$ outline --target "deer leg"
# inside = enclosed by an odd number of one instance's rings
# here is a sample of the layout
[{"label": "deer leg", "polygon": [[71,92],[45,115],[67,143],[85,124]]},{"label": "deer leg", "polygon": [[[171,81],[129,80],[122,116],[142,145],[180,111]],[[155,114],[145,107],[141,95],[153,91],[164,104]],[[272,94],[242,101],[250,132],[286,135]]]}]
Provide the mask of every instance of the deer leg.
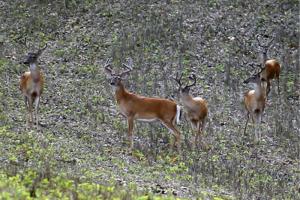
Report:
[{"label": "deer leg", "polygon": [[[257,129],[256,116],[252,119],[255,119],[253,120],[254,130],[254,143],[257,143],[258,139],[257,141]],[[255,113],[254,114],[255,116]]]},{"label": "deer leg", "polygon": [[261,130],[257,130],[259,127],[261,123],[261,113],[257,112],[253,113],[255,114],[255,125],[254,123],[255,127],[255,143],[258,143],[260,139],[260,133],[259,131]]},{"label": "deer leg", "polygon": [[31,128],[32,127],[33,117],[32,109],[33,107],[33,101],[32,97],[28,97],[28,105],[29,119],[29,127]]},{"label": "deer leg", "polygon": [[258,140],[260,143],[261,139],[261,125],[263,124],[259,123],[258,126]]},{"label": "deer leg", "polygon": [[258,113],[258,130],[259,128],[258,133],[258,139],[260,142],[261,138],[261,132],[262,118],[262,113]]},{"label": "deer leg", "polygon": [[249,117],[250,113],[248,111],[247,116],[247,118],[244,130],[244,135],[246,135],[246,131],[249,119]]},{"label": "deer leg", "polygon": [[270,90],[270,81],[267,81],[267,85],[266,92],[267,97],[268,97]]},{"label": "deer leg", "polygon": [[254,129],[255,135],[254,142],[257,143],[258,141],[257,128],[257,124],[255,124]]},{"label": "deer leg", "polygon": [[281,104],[280,89],[280,84],[279,75],[277,81],[278,86],[277,84],[278,90],[279,105],[280,104]]},{"label": "deer leg", "polygon": [[203,132],[205,128],[206,124],[206,119],[203,119],[202,122],[201,131]]},{"label": "deer leg", "polygon": [[[198,134],[199,134],[201,144],[204,148],[206,151],[207,149],[208,151],[209,147],[203,139],[203,133],[205,125],[205,119],[201,121],[201,126],[199,126]],[[200,125],[200,122],[199,123]]]},{"label": "deer leg", "polygon": [[173,135],[174,135],[175,139],[173,146],[177,146],[178,151],[180,151],[180,132],[176,129],[172,123],[173,122],[163,121],[162,120],[162,124],[170,130]]},{"label": "deer leg", "polygon": [[128,135],[130,146],[130,150],[134,149],[133,148],[133,131],[134,121],[133,117],[128,117]]},{"label": "deer leg", "polygon": [[197,135],[198,137],[197,130],[197,124],[195,122],[191,121],[191,125],[194,136],[194,139],[192,143],[192,149],[195,149],[197,142]]},{"label": "deer leg", "polygon": [[198,121],[197,124],[196,138],[195,143],[196,141],[196,145],[198,145],[199,139],[200,137],[200,142],[202,146],[202,129],[201,131],[202,123],[200,126],[200,121]]},{"label": "deer leg", "polygon": [[278,89],[277,87],[278,93],[278,97],[280,94],[280,88],[279,83],[280,85],[280,80],[278,76],[277,81],[277,85]]},{"label": "deer leg", "polygon": [[40,98],[38,95],[35,99],[35,111],[36,125],[37,129],[39,129],[39,121],[38,112],[40,100]]},{"label": "deer leg", "polygon": [[25,95],[24,97],[24,101],[26,110],[26,116],[25,114],[26,120],[26,126],[29,126],[29,110],[28,103],[28,99]]}]

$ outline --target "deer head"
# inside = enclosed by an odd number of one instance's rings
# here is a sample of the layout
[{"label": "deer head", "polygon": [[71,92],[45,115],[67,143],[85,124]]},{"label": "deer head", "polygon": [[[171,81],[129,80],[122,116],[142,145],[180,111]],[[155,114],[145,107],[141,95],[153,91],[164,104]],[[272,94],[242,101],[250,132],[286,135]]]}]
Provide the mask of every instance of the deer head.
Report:
[{"label": "deer head", "polygon": [[249,84],[249,83],[253,85],[254,87],[255,88],[259,86],[260,87],[266,88],[267,86],[267,80],[260,75],[263,70],[259,70],[261,71],[251,76],[242,83],[248,84]]},{"label": "deer head", "polygon": [[175,79],[174,77],[173,79],[177,82],[179,86],[178,90],[179,90],[181,94],[187,94],[185,95],[189,94],[190,89],[191,87],[196,85],[196,78],[195,74],[191,74],[189,77],[189,79],[193,80],[192,84],[187,85],[183,87],[182,84],[181,80],[183,75],[181,72],[180,77],[178,72],[177,71]]},{"label": "deer head", "polygon": [[37,62],[37,60],[39,57],[47,47],[47,43],[45,46],[45,47],[42,48],[37,51],[36,53],[30,52],[28,54],[25,61],[24,60],[23,64],[32,64]]},{"label": "deer head", "polygon": [[132,61],[133,60],[129,59],[129,64],[122,63],[122,67],[123,65],[126,69],[126,70],[118,74],[114,73],[111,67],[110,59],[108,59],[105,64],[104,67],[107,74],[111,77],[110,84],[111,85],[116,87],[121,85],[122,84],[122,80],[124,80],[124,77],[129,74],[132,70]]}]

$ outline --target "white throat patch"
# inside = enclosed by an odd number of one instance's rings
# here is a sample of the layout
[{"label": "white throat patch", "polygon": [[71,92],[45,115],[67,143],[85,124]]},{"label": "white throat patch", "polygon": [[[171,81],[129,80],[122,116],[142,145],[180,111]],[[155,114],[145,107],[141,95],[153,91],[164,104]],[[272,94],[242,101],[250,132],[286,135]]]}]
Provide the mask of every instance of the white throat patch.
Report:
[{"label": "white throat patch", "polygon": [[34,63],[30,63],[30,71],[35,71],[37,69],[37,65]]}]

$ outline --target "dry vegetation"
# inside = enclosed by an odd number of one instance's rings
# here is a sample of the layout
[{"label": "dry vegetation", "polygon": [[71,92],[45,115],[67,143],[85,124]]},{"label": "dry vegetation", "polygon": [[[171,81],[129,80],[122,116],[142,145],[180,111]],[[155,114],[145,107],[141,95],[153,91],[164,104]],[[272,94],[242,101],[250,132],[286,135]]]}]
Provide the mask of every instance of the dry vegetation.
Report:
[{"label": "dry vegetation", "polygon": [[[0,1],[0,141],[0,197],[18,199],[37,197],[84,199],[89,198],[110,199],[115,198],[124,199],[179,198],[222,199],[299,199],[300,186],[299,151],[300,134],[299,31],[299,2],[295,0],[235,1],[218,0],[212,1],[179,1],[175,0],[149,1],[132,1],[58,0],[52,1],[44,0],[26,1]],[[182,71],[186,78],[190,72],[196,73],[198,85],[189,93],[205,98],[209,104],[209,121],[205,134],[205,140],[212,148],[208,151],[190,149],[192,134],[190,125],[186,121],[179,127],[182,133],[183,151],[181,156],[170,150],[168,144],[173,139],[166,129],[158,123],[135,123],[134,149],[133,156],[125,153],[128,146],[125,142],[127,127],[125,119],[119,115],[112,92],[102,67],[107,58],[112,58],[114,67],[121,70],[120,63],[130,56],[134,62],[134,70],[125,82],[128,89],[142,95],[177,99],[176,84],[170,77]],[[253,125],[248,127],[247,135],[243,135],[243,129],[246,121],[242,97],[249,88],[241,83],[254,72],[253,63],[260,63],[257,36],[265,43],[273,40],[268,52],[268,57],[278,59],[282,66],[280,81],[281,95],[277,95],[276,84],[273,82],[263,119],[265,123],[261,124],[262,140],[258,145],[253,143]],[[40,59],[40,65],[46,77],[46,84],[40,107],[40,122],[42,127],[40,132],[25,130],[25,107],[18,86],[18,77],[28,68],[19,63],[29,51],[33,51],[48,43],[48,47]]]}]

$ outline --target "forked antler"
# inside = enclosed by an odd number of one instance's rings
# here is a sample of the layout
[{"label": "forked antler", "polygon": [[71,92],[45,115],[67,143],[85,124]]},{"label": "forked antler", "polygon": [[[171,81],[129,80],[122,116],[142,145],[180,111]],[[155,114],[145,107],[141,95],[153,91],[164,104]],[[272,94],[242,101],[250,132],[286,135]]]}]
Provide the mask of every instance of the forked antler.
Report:
[{"label": "forked antler", "polygon": [[129,63],[127,64],[123,63],[121,64],[127,68],[128,69],[120,74],[121,77],[130,72],[131,70],[132,72],[133,67],[132,69],[133,62],[131,58],[127,59],[129,60]]},{"label": "forked antler", "polygon": [[47,42],[45,46],[45,47],[42,48],[38,50],[37,54],[36,52],[37,57],[39,57],[47,47]]},{"label": "forked antler", "polygon": [[43,52],[46,48],[47,47],[47,43],[44,48],[40,49],[35,53],[29,52],[25,61],[23,62],[20,63],[27,64],[33,63],[37,62],[37,61],[39,57]]},{"label": "forked antler", "polygon": [[103,67],[105,68],[106,72],[107,72],[111,75],[115,76],[119,76],[121,77],[123,76],[131,71],[132,71],[132,60],[129,62],[130,66],[127,64],[123,63],[121,64],[127,68],[128,69],[123,72],[119,74],[117,74],[113,73],[113,71],[111,67],[111,59],[109,59],[111,58],[107,59]]},{"label": "forked antler", "polygon": [[251,62],[247,64],[247,65],[251,67],[254,71],[253,75],[261,72],[263,68],[262,68],[260,64],[255,62]]},{"label": "forked antler", "polygon": [[[182,88],[182,84],[183,85],[181,81],[183,74],[182,72],[179,76],[179,74],[177,71],[175,79],[173,76],[173,78],[178,84],[180,88]],[[196,83],[196,78],[195,74],[191,74],[189,77],[189,79],[193,80],[193,83],[189,85],[184,86],[184,88],[188,88],[194,86]]]},{"label": "forked antler", "polygon": [[189,79],[193,80],[193,83],[189,85],[185,86],[188,88],[193,86],[196,85],[196,75],[195,74],[191,74],[189,77]]},{"label": "forked antler", "polygon": [[273,38],[268,42],[266,44],[262,44],[262,43],[259,38],[259,35],[256,35],[256,39],[258,43],[258,46],[264,49],[264,50],[268,50],[271,45],[272,41],[273,43],[274,38]]},{"label": "forked antler", "polygon": [[111,68],[110,69],[111,64],[110,60],[112,59],[108,58],[105,63],[104,66],[105,70],[112,75],[113,75],[113,72]]},{"label": "forked antler", "polygon": [[182,82],[181,81],[183,74],[182,72],[179,77],[179,72],[177,72],[176,75],[175,79],[173,76],[173,78],[178,84],[181,89],[182,86]]}]

